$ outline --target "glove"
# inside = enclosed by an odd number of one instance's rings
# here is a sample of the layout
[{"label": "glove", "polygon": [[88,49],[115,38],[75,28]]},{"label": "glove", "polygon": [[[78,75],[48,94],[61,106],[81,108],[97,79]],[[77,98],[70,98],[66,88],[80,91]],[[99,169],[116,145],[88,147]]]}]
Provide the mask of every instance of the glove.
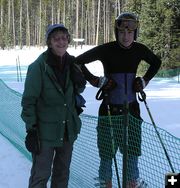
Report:
[{"label": "glove", "polygon": [[39,154],[40,152],[40,142],[38,137],[38,133],[37,129],[32,129],[30,130],[29,131],[28,129],[27,134],[25,138],[25,145],[28,151],[34,154]]},{"label": "glove", "polygon": [[97,77],[97,78],[89,80],[89,83],[93,86],[95,87],[99,87],[99,77]]},{"label": "glove", "polygon": [[133,85],[133,89],[135,92],[139,92],[143,90],[146,86],[148,84],[148,80],[147,82],[143,77],[139,77],[135,78]]},{"label": "glove", "polygon": [[117,84],[112,78],[100,77],[99,76],[99,80],[98,87],[101,88],[103,89],[101,90],[108,92],[106,91],[110,91],[114,89],[117,85]]},{"label": "glove", "polygon": [[86,101],[83,97],[82,95],[78,94],[77,93],[75,97],[76,101],[76,109],[79,116],[83,111],[84,111],[82,107],[87,107],[85,105]]},{"label": "glove", "polygon": [[85,105],[86,101],[82,95],[78,94],[76,94],[75,97],[76,102],[76,106],[81,107],[87,107]]}]

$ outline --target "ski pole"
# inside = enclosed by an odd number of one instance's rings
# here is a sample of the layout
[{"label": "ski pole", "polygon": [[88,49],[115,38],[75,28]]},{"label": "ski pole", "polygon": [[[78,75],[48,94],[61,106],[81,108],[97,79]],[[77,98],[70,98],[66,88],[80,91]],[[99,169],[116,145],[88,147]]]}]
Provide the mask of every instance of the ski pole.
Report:
[{"label": "ski pole", "polygon": [[110,127],[110,133],[112,145],[112,150],[114,162],[116,174],[118,186],[118,188],[121,188],[120,183],[120,179],[118,171],[117,158],[116,160],[115,148],[114,133],[113,129],[112,124],[111,116],[110,107],[108,103],[108,94],[107,92],[103,92],[102,88],[100,88],[97,93],[96,95],[96,99],[98,100],[102,100],[104,96],[107,106],[108,115]]},{"label": "ski pole", "polygon": [[[109,104],[107,102],[107,107],[108,115],[110,126],[110,131],[112,146],[112,150],[115,167],[116,175],[117,178],[118,188],[121,188],[120,184],[120,180],[118,170],[117,160],[116,157],[115,148],[114,133],[112,125],[111,115],[110,108]],[[108,94],[106,92],[104,95],[107,101]]]},{"label": "ski pole", "polygon": [[128,176],[127,169],[128,153],[128,139],[129,135],[128,131],[129,127],[129,113],[128,115],[129,109],[129,105],[127,97],[127,92],[128,84],[127,79],[127,75],[125,72],[124,77],[124,111],[123,116],[124,114],[123,130],[123,162],[122,175],[123,173],[122,182],[122,187],[125,188],[126,188],[127,180],[127,174]]},{"label": "ski pole", "polygon": [[146,100],[146,95],[144,91],[142,90],[140,91],[141,97],[141,99],[138,94],[138,96],[139,100],[144,102],[146,108],[152,123],[154,127],[156,133],[158,137],[160,142],[165,154],[168,161],[170,167],[173,173],[175,173],[174,169],[171,162],[170,158],[164,145],[159,133],[157,129],[157,127],[154,121],[151,113],[147,103]]}]

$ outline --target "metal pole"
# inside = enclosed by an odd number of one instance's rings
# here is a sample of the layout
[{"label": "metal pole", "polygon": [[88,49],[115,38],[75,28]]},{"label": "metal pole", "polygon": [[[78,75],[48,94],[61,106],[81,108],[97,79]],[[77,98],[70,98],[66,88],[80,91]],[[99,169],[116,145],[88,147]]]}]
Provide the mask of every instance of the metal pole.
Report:
[{"label": "metal pole", "polygon": [[[117,160],[116,157],[115,148],[114,133],[112,125],[111,115],[110,108],[109,104],[107,102],[107,105],[108,115],[110,126],[110,135],[111,133],[110,137],[111,135],[112,147],[113,157],[114,161],[116,174],[118,186],[118,188],[121,188],[120,184],[120,180],[118,170]],[[105,98],[107,99],[108,96],[108,95],[109,94],[105,93]],[[106,103],[107,101],[106,99]]]},{"label": "metal pole", "polygon": [[22,79],[21,68],[19,56],[18,57],[17,62],[18,60],[19,73],[20,80],[22,83]]},{"label": "metal pole", "polygon": [[156,133],[158,137],[160,142],[165,154],[171,169],[174,174],[175,172],[171,162],[170,158],[164,145],[159,133],[157,129],[157,127],[155,123],[151,114],[150,110],[146,101],[146,95],[144,91],[140,91],[141,97],[143,98],[141,98],[145,105],[150,118],[153,125]]},{"label": "metal pole", "polygon": [[19,82],[19,76],[18,63],[17,58],[16,60],[16,65],[17,77],[17,82]]},{"label": "metal pole", "polygon": [[96,99],[99,100],[103,99],[103,97],[104,97],[107,107],[109,121],[110,127],[110,133],[112,145],[112,150],[114,162],[116,174],[118,186],[118,188],[121,188],[120,183],[120,179],[118,171],[117,159],[116,158],[115,148],[114,133],[112,121],[111,117],[111,113],[109,103],[108,93],[106,92],[105,91],[103,96],[103,93],[102,88],[100,88],[96,95]]},{"label": "metal pole", "polygon": [[124,105],[124,114],[123,131],[123,188],[126,188],[127,180],[127,168],[128,152],[128,134],[129,118],[128,116],[129,106],[127,98],[127,74],[123,75],[126,77],[124,77],[125,81],[124,79],[125,88]]}]

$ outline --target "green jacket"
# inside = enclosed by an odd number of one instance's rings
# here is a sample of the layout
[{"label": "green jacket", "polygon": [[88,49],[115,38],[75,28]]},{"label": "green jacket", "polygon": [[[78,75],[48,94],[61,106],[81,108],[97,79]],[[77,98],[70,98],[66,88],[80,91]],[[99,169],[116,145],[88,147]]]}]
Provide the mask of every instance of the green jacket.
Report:
[{"label": "green jacket", "polygon": [[[22,112],[21,116],[26,125],[26,129],[32,129],[34,124],[38,126],[40,140],[42,144],[50,146],[61,146],[63,143],[65,128],[67,125],[67,135],[70,142],[73,143],[76,139],[81,127],[81,121],[77,113],[75,106],[75,95],[72,81],[70,79],[70,72],[68,69],[67,76],[65,87],[65,93],[62,89],[58,83],[55,75],[51,67],[46,63],[47,57],[47,51],[39,56],[37,60],[30,65],[29,64],[22,100]],[[68,54],[68,61],[73,64],[74,58]]]}]

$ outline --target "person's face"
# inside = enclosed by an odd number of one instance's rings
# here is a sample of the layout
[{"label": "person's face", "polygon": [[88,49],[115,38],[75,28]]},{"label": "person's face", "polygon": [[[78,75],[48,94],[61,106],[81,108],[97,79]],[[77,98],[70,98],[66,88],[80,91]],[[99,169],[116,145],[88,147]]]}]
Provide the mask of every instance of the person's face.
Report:
[{"label": "person's face", "polygon": [[65,53],[68,47],[68,41],[69,39],[67,33],[65,33],[62,31],[58,31],[53,33],[52,34],[50,38],[50,43],[49,47],[51,48],[53,53],[58,56],[63,56]]},{"label": "person's face", "polygon": [[118,30],[118,37],[119,43],[123,46],[127,48],[132,44],[134,40],[134,36],[135,32],[134,30],[125,29],[123,30]]}]

